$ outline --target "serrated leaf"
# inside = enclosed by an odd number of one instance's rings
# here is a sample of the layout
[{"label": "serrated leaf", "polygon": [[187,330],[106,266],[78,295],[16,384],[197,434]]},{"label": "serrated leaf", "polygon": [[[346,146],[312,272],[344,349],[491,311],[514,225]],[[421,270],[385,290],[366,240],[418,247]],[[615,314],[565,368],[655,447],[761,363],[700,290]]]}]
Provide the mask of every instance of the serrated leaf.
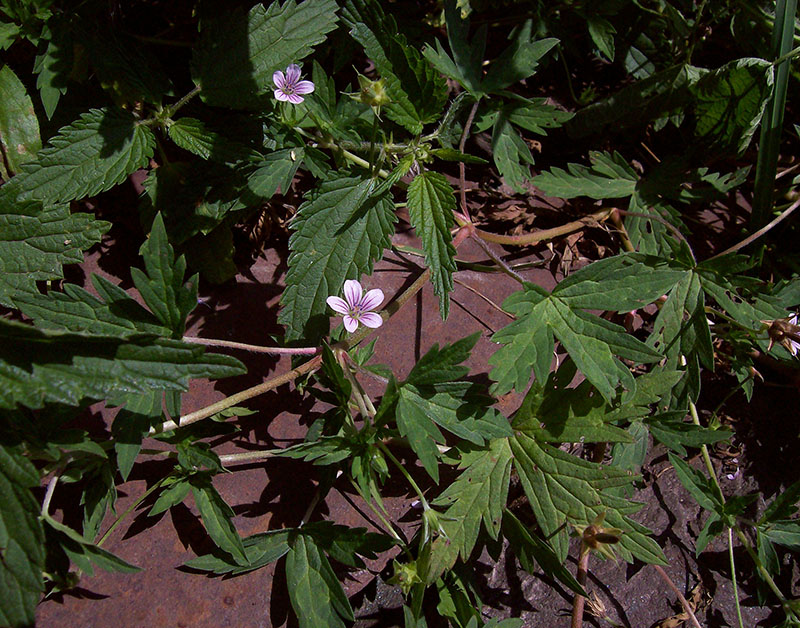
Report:
[{"label": "serrated leaf", "polygon": [[209,477],[204,474],[195,474],[190,480],[191,487],[195,502],[209,536],[220,549],[228,553],[239,564],[246,566],[249,562],[244,549],[242,541],[232,521],[233,511],[213,486]]},{"label": "serrated leaf", "polygon": [[549,38],[533,41],[533,20],[525,20],[513,33],[510,45],[495,59],[489,65],[488,70],[481,83],[481,90],[487,94],[495,93],[529,77],[536,72],[540,59],[552,49],[559,41],[554,38]]},{"label": "serrated leaf", "polygon": [[559,127],[572,118],[574,114],[560,109],[550,103],[544,98],[527,99],[513,94],[513,100],[504,106],[509,121],[519,127],[540,135],[546,135],[546,129]]},{"label": "serrated leaf", "polygon": [[23,295],[39,295],[35,281],[59,279],[63,277],[62,264],[83,262],[82,251],[99,241],[111,223],[96,220],[88,213],[71,213],[67,205],[57,205],[44,210],[39,203],[27,202],[14,203],[16,178],[0,188],[0,303],[8,307],[15,307],[14,298]]},{"label": "serrated leaf", "polygon": [[158,214],[153,223],[148,239],[141,245],[140,252],[145,264],[146,274],[137,268],[131,268],[131,276],[135,285],[148,307],[164,326],[171,330],[173,338],[182,338],[185,327],[186,317],[197,305],[198,278],[196,274],[184,284],[184,276],[186,268],[185,258],[181,256],[176,259],[172,247],[169,243],[162,216]]},{"label": "serrated leaf", "polygon": [[39,517],[40,508],[30,489],[39,487],[39,474],[31,462],[19,452],[5,444],[0,444],[0,559],[0,597],[4,601],[0,606],[0,623],[15,628],[34,624],[36,607],[44,590],[42,572],[45,566],[44,533]]},{"label": "serrated leaf", "polygon": [[204,159],[229,163],[244,160],[254,160],[260,157],[257,152],[208,128],[203,121],[188,117],[182,117],[168,125],[167,130],[169,137],[180,147]]},{"label": "serrated leaf", "polygon": [[218,550],[209,554],[203,555],[186,562],[184,566],[199,570],[212,572],[218,575],[228,574],[237,575],[260,568],[278,560],[289,551],[289,537],[297,532],[292,529],[281,529],[253,535],[242,540],[248,561],[246,565],[240,565],[234,562],[230,556]]},{"label": "serrated leaf", "polygon": [[312,537],[317,547],[325,552],[330,558],[349,567],[362,568],[364,564],[359,555],[373,560],[377,558],[379,553],[392,548],[395,544],[394,539],[385,535],[372,532],[367,532],[366,528],[351,528],[328,521],[319,521],[306,524],[302,529],[303,534]]},{"label": "serrated leaf", "polygon": [[617,496],[606,490],[626,486],[640,478],[629,471],[588,462],[546,444],[540,444],[524,434],[517,434],[510,442],[514,457],[514,464],[542,532],[549,539],[561,560],[567,556],[568,537],[562,526],[566,523],[588,526],[599,514],[605,514],[607,524],[624,530],[617,548],[626,560],[632,555],[645,561],[665,564],[663,553],[655,542],[645,535],[646,529],[629,519],[626,515],[636,512],[643,505]]},{"label": "serrated leaf", "polygon": [[[708,445],[727,440],[731,437],[732,432],[726,429],[712,430],[683,421],[682,417],[670,416],[671,412],[665,416],[658,415],[645,421],[651,436],[683,457],[687,455],[686,447],[698,448],[703,445]],[[683,414],[683,411],[679,411],[674,414]]]},{"label": "serrated leaf", "polygon": [[604,152],[591,151],[590,156],[591,166],[587,167],[579,164],[569,163],[566,170],[556,167],[535,177],[533,183],[547,195],[563,198],[572,198],[584,196],[596,199],[617,198],[627,197],[634,193],[639,176],[618,153],[609,154]]},{"label": "serrated leaf", "polygon": [[[3,65],[0,69],[0,147],[11,172],[18,172],[23,164],[34,160],[41,147],[41,139],[39,133],[39,125],[34,111],[32,102],[23,84],[8,65]],[[3,178],[8,179],[10,174],[6,171]],[[0,172],[4,172],[4,166],[0,163]]]},{"label": "serrated leaf", "polygon": [[[149,511],[148,516],[153,517],[183,502],[191,490],[191,484],[188,478],[182,477],[178,477],[174,482],[167,484],[165,489],[161,491],[158,497]],[[228,562],[232,560],[230,555],[226,555]]]},{"label": "serrated leaf", "polygon": [[354,0],[350,0],[343,11],[343,18],[351,28],[350,34],[363,46],[368,57],[375,63],[391,102],[385,106],[386,115],[415,134],[421,133],[424,124],[437,120],[447,99],[446,84],[437,72],[425,62],[420,53],[408,43],[404,35],[399,32],[393,17],[384,13],[379,4]]},{"label": "serrated leaf", "polygon": [[696,120],[695,132],[698,137],[721,152],[739,154],[745,150],[759,124],[773,84],[774,66],[763,58],[736,59],[704,76],[691,88],[696,100],[694,107]]},{"label": "serrated leaf", "polygon": [[454,259],[456,251],[452,244],[452,238],[450,230],[454,224],[453,212],[456,208],[456,201],[452,188],[443,175],[429,171],[420,174],[413,179],[408,190],[408,209],[411,222],[422,242],[427,264],[431,271],[431,279],[435,292],[439,297],[439,308],[442,319],[446,321],[449,311],[449,294],[453,288],[452,275],[457,269]]},{"label": "serrated leaf", "polygon": [[[529,382],[531,366],[537,379],[545,381],[549,373],[555,337],[559,340],[575,362],[579,369],[607,401],[613,401],[617,385],[622,384],[629,390],[636,386],[629,370],[615,356],[646,363],[658,360],[661,355],[624,331],[622,327],[573,307],[572,303],[585,307],[596,307],[590,303],[604,303],[605,298],[602,294],[592,297],[584,294],[579,282],[564,280],[566,284],[559,295],[560,284],[551,295],[531,284],[526,284],[524,289],[508,297],[502,306],[518,319],[494,334],[493,341],[505,345],[490,358],[490,364],[496,365],[490,376],[497,382],[494,388],[495,394],[503,394],[513,388],[523,392]],[[617,293],[619,297],[647,301],[661,295],[662,282],[673,277],[670,270],[663,276],[644,266],[640,270],[653,281],[636,286],[636,272],[626,275]],[[622,262],[607,260],[600,268],[600,276],[609,269],[630,264],[636,269],[640,263],[631,258]],[[591,266],[584,270],[586,281],[594,276]]]},{"label": "serrated leaf", "polygon": [[354,621],[353,611],[347,598],[327,559],[311,537],[299,533],[290,543],[290,549],[286,558],[286,578],[291,602],[297,616],[300,628],[316,628],[322,626],[334,628],[346,626],[342,620]]},{"label": "serrated leaf", "polygon": [[791,518],[798,510],[798,502],[800,502],[800,481],[797,481],[775,496],[774,500],[767,508],[759,520],[759,524],[766,523],[777,520]]},{"label": "serrated leaf", "polygon": [[501,108],[496,117],[492,134],[492,154],[494,162],[505,181],[518,193],[525,193],[525,185],[530,179],[530,165],[534,165],[534,160],[527,144],[511,124],[509,118],[509,112]]},{"label": "serrated leaf", "polygon": [[500,531],[502,515],[507,499],[511,470],[512,454],[508,439],[498,438],[489,442],[486,448],[468,452],[462,458],[459,468],[463,470],[456,480],[451,484],[433,501],[433,505],[448,507],[439,520],[447,537],[438,537],[432,546],[431,570],[426,576],[427,582],[432,582],[453,565],[457,556],[461,556],[464,561],[468,560],[477,540],[481,523],[492,538],[496,540]]},{"label": "serrated leaf", "polygon": [[135,115],[123,110],[115,109],[92,109],[70,125],[62,128],[38,154],[37,161],[24,166],[20,184],[20,200],[40,200],[50,204],[75,200],[94,195],[107,190],[124,181],[127,176],[146,165],[154,150],[155,137],[148,127],[138,124]]},{"label": "serrated leaf", "polygon": [[298,4],[295,0],[288,0],[282,4],[276,0],[267,8],[258,3],[246,14],[240,8],[229,12],[225,17],[203,26],[200,39],[194,50],[193,65],[194,80],[201,87],[201,98],[210,105],[237,108],[255,108],[269,100],[274,89],[272,77],[276,70],[285,71],[289,64],[298,63],[312,51],[314,46],[324,40],[327,33],[335,28],[337,4],[332,0],[306,0]]},{"label": "serrated leaf", "polygon": [[374,262],[389,243],[396,217],[390,193],[375,195],[374,191],[378,184],[374,180],[348,177],[338,177],[325,182],[307,197],[292,222],[293,233],[289,243],[291,251],[285,289],[281,301],[283,307],[278,320],[287,327],[286,338],[290,340],[304,339],[314,343],[328,331],[329,323],[327,313],[326,297],[340,293],[344,280],[371,273]]},{"label": "serrated leaf", "polygon": [[13,408],[18,404],[31,408],[40,408],[47,402],[76,405],[83,399],[103,399],[132,392],[146,392],[152,389],[186,390],[190,378],[207,377],[214,378],[241,374],[246,371],[238,360],[219,354],[205,354],[203,347],[165,339],[146,339],[126,341],[114,338],[89,336],[71,333],[38,330],[28,325],[0,319],[0,408]]},{"label": "serrated leaf", "polygon": [[37,77],[36,83],[47,118],[51,119],[61,96],[66,93],[68,81],[73,73],[75,44],[72,29],[60,21],[54,15],[42,29],[41,41],[48,43],[43,52],[36,57],[33,70]]}]

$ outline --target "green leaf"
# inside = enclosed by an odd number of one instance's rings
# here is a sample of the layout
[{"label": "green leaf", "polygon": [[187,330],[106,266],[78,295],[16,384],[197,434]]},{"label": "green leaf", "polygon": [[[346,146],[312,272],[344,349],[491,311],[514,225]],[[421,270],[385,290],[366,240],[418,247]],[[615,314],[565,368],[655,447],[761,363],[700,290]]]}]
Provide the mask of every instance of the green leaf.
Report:
[{"label": "green leaf", "polygon": [[559,41],[553,37],[536,41],[533,40],[533,20],[525,20],[513,33],[510,45],[495,59],[490,64],[486,74],[481,83],[481,91],[487,94],[495,93],[529,77],[535,73],[540,59],[552,49]]},{"label": "green leaf", "polygon": [[[174,481],[165,484],[166,488],[161,492],[148,513],[149,518],[155,516],[183,502],[188,495],[192,487],[189,478],[181,477],[176,478],[170,478]],[[230,561],[230,555],[226,555]]]},{"label": "green leaf", "polygon": [[240,537],[231,519],[234,515],[233,511],[213,486],[209,477],[204,474],[196,474],[191,477],[190,482],[193,495],[207,532],[217,546],[222,550],[230,554],[237,563],[245,566],[249,563]]},{"label": "green leaf", "polygon": [[413,179],[408,190],[408,209],[411,222],[422,241],[428,267],[431,269],[431,279],[435,292],[439,297],[439,308],[442,319],[446,321],[449,311],[449,294],[453,288],[452,273],[456,271],[455,254],[450,231],[454,224],[453,212],[456,208],[456,201],[452,188],[443,175],[431,171],[421,173]]},{"label": "green leaf", "polygon": [[278,320],[287,327],[286,340],[304,339],[313,343],[326,333],[329,325],[326,297],[340,293],[345,279],[371,273],[374,261],[380,257],[384,248],[389,245],[396,217],[391,195],[387,192],[376,196],[373,192],[377,184],[374,180],[348,177],[340,177],[323,182],[319,189],[312,192],[300,207],[292,223],[294,231],[289,242],[291,251],[285,289],[281,301],[283,307]]},{"label": "green leaf", "polygon": [[505,109],[501,109],[496,116],[492,134],[492,150],[494,162],[505,181],[518,193],[526,193],[525,185],[530,179],[530,170],[529,166],[533,164],[534,160],[527,144],[510,123],[509,112]]},{"label": "green leaf", "polygon": [[445,52],[440,42],[436,40],[436,50],[429,46],[423,50],[423,54],[437,70],[460,83],[476,100],[484,95],[481,84],[483,76],[482,62],[485,49],[487,29],[485,25],[478,29],[471,41],[468,40],[469,22],[463,19],[457,9],[455,0],[446,0],[445,5],[445,17],[449,44],[452,52],[452,58]]},{"label": "green leaf", "polygon": [[394,539],[383,534],[369,532],[364,528],[351,528],[328,521],[319,521],[306,524],[302,529],[303,534],[311,537],[318,548],[322,550],[331,558],[349,567],[360,568],[364,567],[364,563],[359,556],[360,555],[372,560],[378,558],[378,553],[386,551],[395,545]]},{"label": "green leaf", "polygon": [[[489,360],[494,366],[490,376],[496,381],[494,394],[503,394],[514,388],[521,392],[527,387],[532,366],[536,378],[543,381],[548,377],[554,346],[554,336],[559,339],[580,370],[607,401],[612,402],[620,383],[631,390],[636,385],[628,368],[614,356],[645,363],[656,361],[661,355],[624,331],[622,327],[578,309],[646,303],[663,294],[664,287],[675,279],[677,273],[668,269],[654,269],[638,262],[639,256],[622,256],[601,261],[597,270],[592,265],[581,270],[578,279],[566,279],[549,295],[537,286],[526,284],[524,289],[508,297],[503,305],[504,309],[515,315],[518,319],[494,334],[493,340],[504,345]],[[603,293],[588,295],[584,285],[590,285],[609,273],[624,275],[618,284],[610,282],[616,298],[612,304]],[[636,280],[641,272],[641,281]]]},{"label": "green leaf", "polygon": [[231,556],[219,550],[210,554],[200,556],[186,562],[184,566],[199,570],[212,572],[219,575],[228,574],[237,575],[260,568],[278,560],[289,552],[289,537],[297,532],[292,529],[281,529],[253,535],[242,540],[248,561],[246,565],[240,565],[232,561]]},{"label": "green leaf", "polygon": [[71,528],[55,520],[49,515],[43,515],[43,519],[56,533],[61,548],[69,559],[81,570],[90,576],[94,575],[94,565],[108,572],[133,573],[138,572],[140,568],[127,562],[113,554],[92,543]]},{"label": "green leaf", "polygon": [[[8,65],[3,65],[0,69],[0,147],[10,170],[17,173],[23,164],[35,159],[37,153],[41,147],[41,139],[39,133],[39,125],[34,111],[32,102],[24,86]],[[9,174],[0,162],[0,171],[5,179],[10,179]]]},{"label": "green leaf", "polygon": [[533,183],[547,195],[564,198],[573,198],[581,196],[587,196],[594,199],[623,198],[633,194],[639,177],[636,173],[618,153],[609,154],[604,152],[590,151],[590,167],[572,163],[567,166],[568,171],[556,167],[535,177]]},{"label": "green leaf", "polygon": [[244,366],[233,358],[218,354],[204,354],[203,347],[165,339],[148,339],[125,341],[116,338],[98,337],[36,329],[28,325],[0,319],[0,408],[13,408],[18,404],[31,408],[41,408],[46,401],[76,406],[82,399],[103,399],[133,392],[146,392],[152,389],[186,390],[189,378],[233,376],[245,372]]},{"label": "green leaf", "polygon": [[162,216],[158,214],[153,223],[148,239],[141,245],[140,252],[145,264],[146,274],[137,268],[131,268],[131,276],[135,285],[147,305],[163,325],[172,331],[172,336],[177,339],[181,338],[185,329],[186,316],[197,306],[198,278],[196,274],[184,284],[186,265],[185,259],[182,255],[176,259],[172,247],[168,241]]},{"label": "green leaf", "polygon": [[188,117],[182,117],[168,125],[167,131],[171,140],[180,147],[204,159],[229,163],[244,160],[255,160],[261,157],[259,153],[208,128],[203,121]]},{"label": "green leaf", "polygon": [[193,78],[201,90],[201,97],[207,104],[237,108],[257,108],[271,99],[274,88],[272,77],[276,70],[285,71],[289,64],[298,63],[312,51],[314,46],[324,40],[327,33],[335,28],[337,4],[332,0],[306,0],[298,4],[295,0],[288,0],[282,5],[276,0],[267,8],[258,3],[247,14],[239,9],[232,10],[224,17],[204,25],[193,58]]},{"label": "green leaf", "polygon": [[47,295],[37,294],[21,294],[15,297],[14,304],[40,328],[58,330],[124,339],[145,335],[170,336],[170,330],[160,324],[153,314],[144,308],[123,290],[101,276],[91,275],[91,282],[102,299],[95,296],[77,285],[67,283],[63,284],[64,293],[51,290]]},{"label": "green leaf", "polygon": [[472,384],[457,380],[468,372],[465,366],[457,366],[467,358],[479,335],[477,333],[440,349],[436,343],[419,361],[396,391],[387,392],[376,422],[389,410],[383,405],[396,403],[395,418],[400,433],[406,437],[428,473],[438,482],[438,461],[439,453],[436,443],[444,443],[444,438],[437,425],[481,447],[486,440],[511,435],[510,427],[505,417],[488,407],[492,400],[477,395]]},{"label": "green leaf", "polygon": [[792,517],[798,510],[798,502],[800,502],[800,481],[797,481],[776,496],[773,502],[767,508],[762,516],[759,520],[760,524],[788,518]]},{"label": "green leaf", "polygon": [[601,53],[610,61],[614,61],[615,51],[614,35],[617,31],[612,24],[607,20],[597,15],[593,15],[588,17],[587,23],[590,36]]},{"label": "green leaf", "polygon": [[719,511],[721,512],[724,506],[716,488],[708,478],[701,472],[691,467],[684,461],[673,454],[669,453],[669,459],[675,470],[679,480],[701,507],[712,512]]},{"label": "green leaf", "polygon": [[563,524],[589,525],[599,515],[604,513],[608,525],[622,529],[624,533],[617,548],[626,560],[632,555],[644,561],[665,564],[663,553],[655,542],[645,534],[646,530],[625,516],[639,510],[641,504],[616,496],[608,490],[629,485],[640,478],[626,470],[597,464],[580,459],[547,444],[540,444],[520,432],[510,442],[514,457],[514,464],[543,535],[549,539],[561,560],[566,557],[569,541]]},{"label": "green leaf", "polygon": [[290,549],[286,558],[286,578],[291,602],[297,616],[300,628],[315,628],[323,626],[334,628],[346,626],[342,620],[354,621],[353,611],[348,600],[327,559],[317,546],[312,537],[298,533],[290,543]]},{"label": "green leaf", "polygon": [[61,96],[66,93],[68,82],[73,72],[74,64],[75,39],[73,30],[63,23],[57,17],[53,17],[42,30],[42,41],[48,43],[43,52],[36,57],[33,70],[37,77],[36,83],[47,118],[51,119]]},{"label": "green leaf", "polygon": [[782,546],[788,548],[793,551],[800,551],[800,521],[792,519],[790,520],[781,520],[773,521],[760,529],[764,536],[774,543]]},{"label": "green leaf", "polygon": [[102,235],[110,227],[110,223],[93,219],[93,215],[82,213],[71,213],[67,205],[59,205],[43,210],[40,204],[31,202],[14,203],[16,178],[0,188],[0,303],[8,307],[15,307],[14,300],[17,296],[40,295],[35,281],[59,279],[63,277],[62,264],[83,262],[82,251],[100,241]]},{"label": "green leaf", "polygon": [[517,95],[512,95],[512,100],[503,107],[510,123],[539,135],[546,135],[546,129],[559,127],[572,118],[574,114],[562,110],[547,102],[545,98],[526,99]]},{"label": "green leaf", "polygon": [[37,161],[24,166],[20,184],[20,200],[41,200],[47,203],[59,203],[96,195],[111,188],[125,180],[127,176],[146,165],[153,154],[155,139],[149,128],[138,123],[134,115],[126,111],[116,109],[92,109],[70,125],[59,130],[58,134],[50,139],[48,146],[39,151]]},{"label": "green leaf", "polygon": [[187,262],[190,267],[198,271],[203,279],[214,285],[220,285],[234,278],[239,271],[233,259],[235,252],[233,235],[230,224],[223,222],[207,234],[198,233],[187,241],[184,247]]},{"label": "green leaf", "polygon": [[44,590],[42,572],[45,566],[44,533],[39,517],[40,508],[30,489],[39,487],[39,474],[31,462],[20,452],[4,444],[0,444],[0,558],[0,597],[4,601],[0,606],[0,624],[15,627],[34,625],[36,607]]},{"label": "green leaf", "polygon": [[537,565],[549,576],[557,579],[578,595],[586,595],[585,591],[564,565],[550,546],[536,534],[532,532],[509,510],[505,509],[503,513],[502,528],[504,538],[508,540],[511,550],[518,558],[522,566],[528,573],[533,574],[538,571]]},{"label": "green leaf", "polygon": [[439,519],[447,537],[438,537],[433,543],[430,572],[426,575],[427,582],[432,582],[453,565],[459,554],[464,561],[468,560],[477,540],[481,523],[492,538],[497,540],[500,529],[503,510],[506,504],[511,471],[512,454],[508,439],[500,438],[490,441],[484,449],[477,449],[463,454],[459,468],[464,470],[432,503],[437,506],[447,506],[447,510]]},{"label": "green leaf", "polygon": [[365,2],[361,0],[349,0],[343,12],[343,19],[351,29],[350,33],[364,48],[367,55],[375,64],[391,102],[384,107],[387,117],[402,125],[413,134],[420,134],[424,124],[437,120],[447,100],[447,89],[445,81],[423,58],[416,48],[410,45],[403,34],[399,32],[393,16],[385,14],[378,3]]},{"label": "green leaf", "polygon": [[747,147],[761,120],[773,83],[774,70],[772,64],[762,59],[750,58],[735,60],[705,75],[691,88],[697,100],[694,106],[696,120],[695,133],[701,140],[723,153],[741,154]]},{"label": "green leaf", "polygon": [[261,162],[257,163],[257,169],[249,176],[247,181],[248,191],[261,199],[267,199],[271,197],[280,189],[282,194],[287,193],[296,172],[303,159],[304,153],[302,148],[288,149],[276,151],[267,155]]}]

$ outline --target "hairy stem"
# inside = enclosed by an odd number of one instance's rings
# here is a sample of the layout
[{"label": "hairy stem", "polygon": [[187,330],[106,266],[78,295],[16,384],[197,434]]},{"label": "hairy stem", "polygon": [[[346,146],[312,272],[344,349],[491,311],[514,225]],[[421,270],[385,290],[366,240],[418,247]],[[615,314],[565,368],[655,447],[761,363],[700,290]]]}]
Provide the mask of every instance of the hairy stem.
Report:
[{"label": "hairy stem", "polygon": [[[577,571],[576,579],[581,586],[585,588],[588,572],[588,562],[590,553],[590,549],[582,541]],[[573,600],[573,605],[571,621],[571,628],[581,628],[583,623],[583,615],[586,598],[576,593]]]},{"label": "hairy stem", "polygon": [[125,510],[111,525],[103,535],[96,543],[97,546],[102,546],[103,544],[124,519],[128,517],[148,496],[161,487],[162,483],[170,476],[165,476],[148,489]]},{"label": "hairy stem", "polygon": [[668,586],[677,596],[685,612],[693,625],[697,628],[702,628],[688,602],[680,591],[664,570],[660,565],[654,564],[653,566]]},{"label": "hairy stem", "polygon": [[[586,227],[608,219],[615,208],[605,208],[578,220],[554,228],[541,230],[519,235],[504,235],[487,232],[477,228],[473,228],[475,234],[483,240],[500,244],[516,246],[524,246],[534,244],[572,233]],[[455,214],[457,220],[462,226],[467,223],[459,215]]]},{"label": "hairy stem", "polygon": [[317,347],[268,347],[218,339],[211,339],[185,336],[181,339],[186,343],[198,344],[206,346],[224,347],[258,353],[280,354],[289,355],[315,355],[321,352],[321,349]]},{"label": "hairy stem", "polygon": [[[459,173],[460,195],[461,212],[467,221],[471,222],[471,220],[466,200],[465,165],[464,161],[459,161]],[[476,100],[471,109],[462,132],[459,145],[459,151],[463,154],[465,150],[465,145],[473,122],[479,106],[480,100]]]}]

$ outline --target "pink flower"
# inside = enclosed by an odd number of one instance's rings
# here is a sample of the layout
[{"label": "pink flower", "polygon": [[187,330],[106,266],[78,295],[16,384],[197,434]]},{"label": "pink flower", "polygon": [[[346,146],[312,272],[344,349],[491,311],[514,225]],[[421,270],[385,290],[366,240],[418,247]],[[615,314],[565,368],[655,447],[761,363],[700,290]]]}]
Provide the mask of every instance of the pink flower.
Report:
[{"label": "pink flower", "polygon": [[297,105],[304,101],[303,95],[308,94],[313,92],[315,88],[313,82],[306,80],[300,80],[301,74],[301,70],[299,66],[295,64],[290,64],[285,73],[279,70],[273,73],[273,81],[276,87],[274,91],[275,98],[280,101],[287,101]]},{"label": "pink flower", "polygon": [[343,315],[344,328],[351,333],[357,329],[359,322],[370,328],[376,328],[382,325],[383,319],[379,314],[372,312],[384,301],[384,293],[379,289],[374,289],[364,292],[360,283],[355,280],[347,280],[344,284],[344,299],[334,296],[327,297],[326,303],[336,312]]}]

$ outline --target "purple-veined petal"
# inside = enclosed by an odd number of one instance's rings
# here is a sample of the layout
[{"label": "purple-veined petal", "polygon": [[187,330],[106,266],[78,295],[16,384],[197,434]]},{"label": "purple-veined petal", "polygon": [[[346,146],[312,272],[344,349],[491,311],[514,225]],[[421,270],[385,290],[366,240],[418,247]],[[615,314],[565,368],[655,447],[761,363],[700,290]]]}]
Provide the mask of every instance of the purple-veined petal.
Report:
[{"label": "purple-veined petal", "polygon": [[348,314],[350,309],[347,303],[342,299],[338,297],[334,296],[329,296],[326,300],[327,305],[336,312],[342,314]]},{"label": "purple-veined petal", "polygon": [[293,85],[297,83],[300,79],[301,73],[301,69],[299,65],[295,64],[291,64],[287,67],[286,74],[286,80],[289,84]]},{"label": "purple-veined petal", "polygon": [[288,95],[288,100],[293,104],[300,104],[304,101],[303,97],[296,94],[296,93],[292,93]]},{"label": "purple-veined petal", "polygon": [[286,84],[286,79],[282,71],[278,70],[273,73],[273,81],[276,86],[280,89],[284,88]]},{"label": "purple-veined petal", "polygon": [[298,82],[295,86],[295,93],[302,94],[308,94],[314,92],[315,88],[313,81],[304,80]]},{"label": "purple-veined petal", "polygon": [[359,320],[364,326],[371,328],[377,328],[381,326],[383,322],[382,318],[379,314],[372,312],[368,312],[360,315]]},{"label": "purple-veined petal", "polygon": [[289,97],[280,89],[276,89],[275,91],[274,89],[274,95],[277,100],[287,102],[285,101],[289,101]]},{"label": "purple-veined petal", "polygon": [[365,310],[376,310],[384,300],[384,295],[381,289],[371,289],[361,298],[361,307]]},{"label": "purple-veined petal", "polygon": [[355,318],[345,315],[343,318],[343,323],[346,330],[350,333],[354,332],[358,326],[358,322]]},{"label": "purple-veined petal", "polygon": [[350,307],[353,308],[358,304],[362,296],[363,292],[361,284],[355,280],[347,280],[344,284],[344,297]]}]

